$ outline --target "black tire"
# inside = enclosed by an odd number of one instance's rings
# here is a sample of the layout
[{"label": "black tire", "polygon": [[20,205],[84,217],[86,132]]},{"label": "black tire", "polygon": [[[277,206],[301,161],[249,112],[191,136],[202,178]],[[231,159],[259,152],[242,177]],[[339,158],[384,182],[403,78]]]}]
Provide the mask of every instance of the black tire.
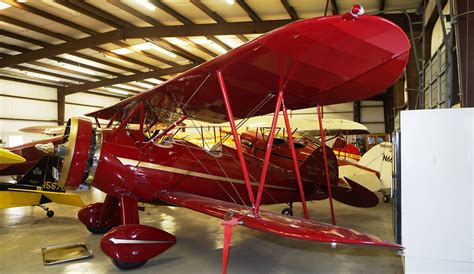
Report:
[{"label": "black tire", "polygon": [[284,208],[281,212],[281,214],[289,216],[293,216],[293,212],[292,209],[288,208]]},{"label": "black tire", "polygon": [[386,203],[390,202],[390,196],[386,195],[384,195],[383,198],[383,202]]},{"label": "black tire", "polygon": [[113,264],[117,267],[123,270],[128,270],[135,269],[142,266],[146,263],[146,261],[140,262],[134,262],[136,263],[130,262],[124,262],[114,259],[112,259]]},{"label": "black tire", "polygon": [[86,225],[86,227],[88,230],[89,231],[93,234],[104,234],[110,230],[112,228],[110,227],[87,227]]},{"label": "black tire", "polygon": [[54,216],[54,211],[50,210],[48,210],[46,214],[48,218],[49,217],[50,218]]}]

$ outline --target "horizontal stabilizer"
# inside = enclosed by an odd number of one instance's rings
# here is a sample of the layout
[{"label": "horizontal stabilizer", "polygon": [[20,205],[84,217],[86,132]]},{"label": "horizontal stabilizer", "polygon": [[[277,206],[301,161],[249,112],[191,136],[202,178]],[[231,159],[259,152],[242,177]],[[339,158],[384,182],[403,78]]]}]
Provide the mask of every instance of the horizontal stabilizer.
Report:
[{"label": "horizontal stabilizer", "polygon": [[70,193],[55,192],[45,191],[30,190],[22,189],[18,189],[10,188],[10,191],[26,193],[33,193],[45,196],[47,198],[53,202],[60,204],[75,206],[80,207],[84,206],[84,204],[82,200],[79,195]]},{"label": "horizontal stabilizer", "polygon": [[368,189],[348,178],[344,177],[345,180],[350,187],[351,188],[339,187],[331,187],[332,195],[334,199],[342,203],[352,206],[366,208],[377,206],[379,202],[377,195]]},{"label": "horizontal stabilizer", "polygon": [[282,237],[291,238],[301,240],[330,243],[347,244],[352,244],[383,247],[401,250],[402,246],[392,243],[383,241],[377,237],[350,229],[313,221],[264,211],[260,211],[259,216],[255,216],[252,210],[241,205],[195,195],[184,193],[168,193],[161,194],[160,200],[173,205],[184,207],[222,219],[237,218],[241,221],[244,226],[261,231],[275,234]]},{"label": "horizontal stabilizer", "polygon": [[5,191],[0,191],[0,209],[16,207],[28,206],[35,205],[39,204],[41,197],[41,193],[29,192],[7,191],[9,190]]}]

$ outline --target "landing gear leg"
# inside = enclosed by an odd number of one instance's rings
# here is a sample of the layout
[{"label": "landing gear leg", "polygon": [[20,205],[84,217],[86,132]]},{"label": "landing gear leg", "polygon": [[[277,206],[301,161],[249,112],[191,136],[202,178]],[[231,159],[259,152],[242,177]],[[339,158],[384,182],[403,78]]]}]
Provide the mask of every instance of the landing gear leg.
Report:
[{"label": "landing gear leg", "polygon": [[293,216],[293,204],[291,201],[289,204],[288,202],[289,208],[284,208],[281,212],[281,214],[289,216]]},{"label": "landing gear leg", "polygon": [[48,217],[50,218],[54,216],[54,211],[50,210],[49,209],[49,208],[41,204],[36,205],[46,211],[47,218]]},{"label": "landing gear leg", "polygon": [[78,216],[79,220],[83,223],[90,232],[94,234],[104,234],[112,228],[116,226],[120,225],[119,203],[119,199],[109,195],[105,199],[104,203],[96,203],[88,205],[84,207],[78,212]]}]

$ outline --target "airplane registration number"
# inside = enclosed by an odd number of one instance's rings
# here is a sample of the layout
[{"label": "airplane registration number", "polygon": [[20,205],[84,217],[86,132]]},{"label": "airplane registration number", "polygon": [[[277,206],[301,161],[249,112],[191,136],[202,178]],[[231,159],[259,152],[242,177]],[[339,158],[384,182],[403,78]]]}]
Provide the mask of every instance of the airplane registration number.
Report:
[{"label": "airplane registration number", "polygon": [[43,185],[43,190],[48,191],[59,191],[64,192],[64,188],[60,187],[56,182],[53,182],[45,181]]}]

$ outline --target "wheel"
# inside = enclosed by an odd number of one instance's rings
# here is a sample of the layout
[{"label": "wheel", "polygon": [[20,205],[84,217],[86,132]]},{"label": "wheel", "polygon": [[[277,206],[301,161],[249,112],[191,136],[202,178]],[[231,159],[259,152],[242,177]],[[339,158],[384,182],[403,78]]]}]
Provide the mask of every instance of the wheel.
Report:
[{"label": "wheel", "polygon": [[49,217],[50,218],[54,216],[54,211],[50,210],[48,210],[46,214],[48,218]]},{"label": "wheel", "polygon": [[281,212],[281,214],[289,216],[293,216],[293,212],[292,209],[288,208],[284,208]]},{"label": "wheel", "polygon": [[121,268],[119,269],[127,270],[134,269],[140,267],[146,263],[146,261],[140,262],[124,262],[114,259],[112,259],[112,261],[116,267]]},{"label": "wheel", "polygon": [[104,234],[110,230],[112,228],[110,227],[90,227],[86,226],[87,230],[94,234]]},{"label": "wheel", "polygon": [[383,201],[384,203],[388,203],[390,200],[390,196],[386,195],[383,196]]}]

